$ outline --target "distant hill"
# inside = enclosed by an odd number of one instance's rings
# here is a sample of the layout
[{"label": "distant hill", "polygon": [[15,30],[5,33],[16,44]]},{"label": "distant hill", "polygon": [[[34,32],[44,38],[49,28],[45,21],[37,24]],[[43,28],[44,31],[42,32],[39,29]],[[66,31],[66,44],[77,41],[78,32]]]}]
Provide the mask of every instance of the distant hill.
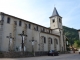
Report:
[{"label": "distant hill", "polygon": [[76,29],[67,27],[65,26],[63,26],[63,30],[66,36],[68,37],[70,44],[73,44],[75,40],[79,40],[78,31]]}]

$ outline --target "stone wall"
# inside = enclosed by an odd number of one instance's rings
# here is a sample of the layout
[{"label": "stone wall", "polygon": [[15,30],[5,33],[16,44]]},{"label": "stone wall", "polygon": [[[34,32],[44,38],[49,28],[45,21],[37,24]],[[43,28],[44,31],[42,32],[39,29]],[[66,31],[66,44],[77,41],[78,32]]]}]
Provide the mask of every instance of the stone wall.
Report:
[{"label": "stone wall", "polygon": [[[0,57],[1,58],[15,58],[28,57],[34,57],[34,53],[30,52],[23,52],[25,53],[21,52],[1,52]],[[47,52],[35,52],[35,56],[46,56],[47,54]]]}]

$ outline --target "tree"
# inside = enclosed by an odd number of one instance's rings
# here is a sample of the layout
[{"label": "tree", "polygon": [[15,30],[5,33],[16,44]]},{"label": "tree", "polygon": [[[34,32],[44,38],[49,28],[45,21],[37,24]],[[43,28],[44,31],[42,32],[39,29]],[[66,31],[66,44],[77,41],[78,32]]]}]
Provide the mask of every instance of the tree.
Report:
[{"label": "tree", "polygon": [[71,45],[75,43],[74,42],[75,40],[79,40],[78,32],[77,29],[71,28],[64,26],[63,25],[63,29],[64,33],[69,40],[69,42]]},{"label": "tree", "polygon": [[80,48],[80,40],[75,40],[73,46],[76,48]]}]

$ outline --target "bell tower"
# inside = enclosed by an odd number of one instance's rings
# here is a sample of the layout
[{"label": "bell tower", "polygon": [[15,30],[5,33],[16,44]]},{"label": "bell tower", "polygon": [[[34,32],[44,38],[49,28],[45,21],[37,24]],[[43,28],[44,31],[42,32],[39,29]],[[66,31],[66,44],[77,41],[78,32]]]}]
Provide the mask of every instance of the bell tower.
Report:
[{"label": "bell tower", "polygon": [[50,18],[50,28],[53,29],[53,33],[60,36],[59,43],[60,48],[59,46],[61,52],[62,51],[64,50],[64,45],[63,47],[64,43],[63,39],[64,41],[63,37],[63,33],[62,22],[62,18],[58,13],[56,8],[55,6],[52,14],[49,18]]},{"label": "bell tower", "polygon": [[50,28],[53,29],[59,29],[57,28],[62,29],[62,18],[58,13],[56,8],[55,6],[53,11],[52,16],[48,17],[50,18]]}]

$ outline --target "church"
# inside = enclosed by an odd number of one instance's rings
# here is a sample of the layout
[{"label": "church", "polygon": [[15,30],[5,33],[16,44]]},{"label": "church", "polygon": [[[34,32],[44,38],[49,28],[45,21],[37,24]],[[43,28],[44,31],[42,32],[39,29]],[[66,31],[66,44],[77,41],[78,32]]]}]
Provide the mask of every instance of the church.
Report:
[{"label": "church", "polygon": [[52,14],[49,18],[50,18],[50,27],[46,27],[32,22],[16,17],[2,12],[0,12],[0,51],[17,51],[15,52],[20,51],[28,51],[32,52],[30,51],[36,51],[34,52],[39,51],[47,51],[51,50],[62,51],[66,51],[66,38],[63,32],[62,21],[62,17],[59,15],[57,10],[55,6]]}]

